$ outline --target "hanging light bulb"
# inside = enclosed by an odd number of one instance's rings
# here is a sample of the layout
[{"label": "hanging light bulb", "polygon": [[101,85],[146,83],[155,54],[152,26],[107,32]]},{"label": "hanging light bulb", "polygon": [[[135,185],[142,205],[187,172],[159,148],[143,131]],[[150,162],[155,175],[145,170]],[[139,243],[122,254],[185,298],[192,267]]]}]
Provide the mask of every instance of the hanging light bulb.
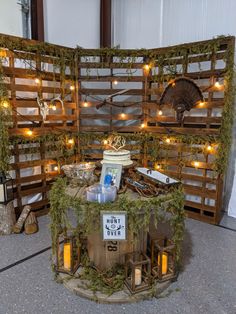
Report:
[{"label": "hanging light bulb", "polygon": [[118,85],[118,81],[116,80],[114,80],[113,83],[114,85]]},{"label": "hanging light bulb", "polygon": [[211,145],[209,145],[207,147],[207,151],[209,152],[213,150],[211,149],[213,149]]},{"label": "hanging light bulb", "polygon": [[73,145],[74,145],[74,140],[75,139],[71,138],[69,139],[68,140],[68,144]]},{"label": "hanging light bulb", "polygon": [[160,170],[161,169],[161,165],[157,163],[156,163],[154,167],[156,171],[157,170]]},{"label": "hanging light bulb", "polygon": [[9,102],[7,100],[3,100],[1,103],[1,106],[5,107],[3,108],[8,108],[9,106]]},{"label": "hanging light bulb", "polygon": [[159,114],[160,116],[164,114],[163,113],[162,110],[159,110],[158,112],[158,116]]},{"label": "hanging light bulb", "polygon": [[108,140],[104,139],[106,140],[103,140],[103,144],[106,145],[108,144]]},{"label": "hanging light bulb", "polygon": [[145,123],[142,123],[141,126],[141,128],[145,128],[146,124],[145,126]]},{"label": "hanging light bulb", "polygon": [[195,168],[199,168],[200,164],[198,161],[194,161],[193,164]]},{"label": "hanging light bulb", "polygon": [[170,144],[169,143],[171,142],[170,138],[166,138],[166,143]]},{"label": "hanging light bulb", "polygon": [[144,70],[149,71],[150,69],[150,65],[148,64],[146,64],[143,66]]},{"label": "hanging light bulb", "polygon": [[205,102],[203,101],[201,101],[198,103],[199,107],[203,107],[205,104]]},{"label": "hanging light bulb", "polygon": [[26,131],[26,133],[28,136],[32,136],[33,135],[33,131],[30,129]]},{"label": "hanging light bulb", "polygon": [[125,118],[126,114],[124,113],[124,109],[122,109],[121,118]]},{"label": "hanging light bulb", "polygon": [[51,107],[52,110],[55,111],[57,110],[57,108],[55,104],[54,103]]},{"label": "hanging light bulb", "polygon": [[71,85],[70,88],[71,91],[74,91],[75,89],[74,85]]},{"label": "hanging light bulb", "polygon": [[219,78],[216,78],[214,85],[216,88],[220,88],[221,86],[220,81],[219,83]]},{"label": "hanging light bulb", "polygon": [[39,84],[40,83],[40,79],[39,78],[35,78],[35,80],[34,80],[36,84]]}]

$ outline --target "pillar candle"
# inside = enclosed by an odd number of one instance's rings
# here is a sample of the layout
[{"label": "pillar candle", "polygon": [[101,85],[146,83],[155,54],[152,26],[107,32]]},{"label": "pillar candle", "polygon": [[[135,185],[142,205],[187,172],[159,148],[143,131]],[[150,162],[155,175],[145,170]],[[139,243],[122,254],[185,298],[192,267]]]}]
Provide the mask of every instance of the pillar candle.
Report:
[{"label": "pillar candle", "polygon": [[71,244],[69,243],[64,243],[64,268],[68,270],[72,269],[71,268]]},{"label": "pillar candle", "polygon": [[142,279],[142,274],[141,269],[140,267],[136,267],[135,270],[135,284],[136,286],[141,285]]},{"label": "pillar candle", "polygon": [[[168,268],[168,254],[165,252],[163,252],[162,255],[162,275],[166,275]],[[159,252],[158,257],[158,266],[160,266],[160,255],[161,255]]]}]

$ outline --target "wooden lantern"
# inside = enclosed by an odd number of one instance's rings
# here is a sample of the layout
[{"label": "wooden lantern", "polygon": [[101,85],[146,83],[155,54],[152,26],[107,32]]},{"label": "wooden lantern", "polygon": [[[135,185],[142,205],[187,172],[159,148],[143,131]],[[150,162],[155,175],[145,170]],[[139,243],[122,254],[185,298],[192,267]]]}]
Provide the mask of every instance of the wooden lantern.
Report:
[{"label": "wooden lantern", "polygon": [[125,270],[125,283],[130,292],[133,294],[150,288],[151,264],[150,260],[147,255],[141,252],[133,252],[135,253],[130,253],[126,255]]},{"label": "wooden lantern", "polygon": [[175,246],[172,240],[165,238],[160,238],[158,239],[152,239],[151,242],[151,272],[153,276],[153,277],[158,279],[158,281],[164,281],[172,279],[176,277],[175,264]]},{"label": "wooden lantern", "polygon": [[74,235],[60,235],[57,240],[56,255],[56,272],[60,272],[65,273],[72,275],[75,273],[79,266],[80,262],[81,253],[80,244],[79,246],[80,241],[79,237]]},{"label": "wooden lantern", "polygon": [[4,172],[0,172],[0,204],[6,204],[11,201],[13,200],[13,181],[11,177],[6,177],[5,173]]}]

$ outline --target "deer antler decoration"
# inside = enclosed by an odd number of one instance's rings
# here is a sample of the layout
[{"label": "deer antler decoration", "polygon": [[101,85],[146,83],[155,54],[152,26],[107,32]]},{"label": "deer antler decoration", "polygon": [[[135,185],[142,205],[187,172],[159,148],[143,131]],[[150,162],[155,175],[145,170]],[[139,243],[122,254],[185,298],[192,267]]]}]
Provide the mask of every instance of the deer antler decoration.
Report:
[{"label": "deer antler decoration", "polygon": [[[44,122],[46,120],[46,116],[49,114],[50,104],[49,104],[45,101],[42,100],[44,99],[40,99],[37,95],[37,102],[40,109],[40,113],[42,116]],[[64,104],[60,96],[58,96],[54,98],[49,102],[53,104],[55,101],[59,101],[61,103],[63,110],[64,108]]]}]

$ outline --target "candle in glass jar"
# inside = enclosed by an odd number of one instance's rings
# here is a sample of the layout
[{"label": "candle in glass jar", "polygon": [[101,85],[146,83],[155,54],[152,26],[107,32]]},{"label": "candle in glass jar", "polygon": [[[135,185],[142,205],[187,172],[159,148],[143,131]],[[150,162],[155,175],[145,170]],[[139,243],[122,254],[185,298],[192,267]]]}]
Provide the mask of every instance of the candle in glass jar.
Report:
[{"label": "candle in glass jar", "polygon": [[136,286],[141,285],[142,279],[142,274],[141,269],[140,267],[136,267],[135,270],[135,284]]},{"label": "candle in glass jar", "polygon": [[72,269],[71,268],[71,247],[70,243],[64,243],[64,268],[68,270]]},{"label": "candle in glass jar", "polygon": [[[162,255],[162,275],[166,275],[168,268],[168,254],[165,252],[163,252]],[[160,255],[162,254],[158,254],[158,266],[160,266]]]}]

